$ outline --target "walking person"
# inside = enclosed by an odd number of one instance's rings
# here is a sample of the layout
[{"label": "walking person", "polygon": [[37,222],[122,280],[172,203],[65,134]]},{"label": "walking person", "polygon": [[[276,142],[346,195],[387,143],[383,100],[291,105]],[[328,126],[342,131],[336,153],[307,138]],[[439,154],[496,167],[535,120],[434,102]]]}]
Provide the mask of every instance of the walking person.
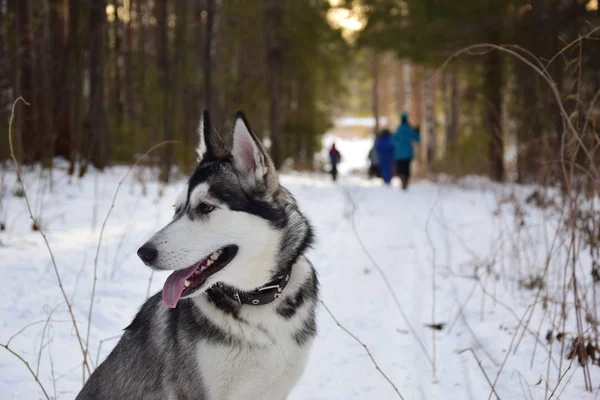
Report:
[{"label": "walking person", "polygon": [[335,181],[337,180],[337,175],[338,173],[337,166],[341,160],[341,155],[339,151],[337,149],[335,143],[333,143],[329,151],[329,155],[331,164],[331,174],[334,182]]},{"label": "walking person", "polygon": [[402,182],[402,189],[406,190],[410,181],[411,169],[411,163],[414,157],[413,143],[420,143],[420,136],[419,132],[411,127],[408,121],[408,114],[404,112],[401,116],[401,122],[392,138],[394,149],[394,157],[396,164],[396,171]]},{"label": "walking person", "polygon": [[380,176],[379,169],[379,160],[378,156],[377,151],[374,144],[372,148],[370,150],[368,154],[369,167],[368,170],[368,178],[370,179],[374,177],[378,177]]},{"label": "walking person", "polygon": [[392,136],[390,130],[384,129],[378,136],[376,140],[375,145],[379,161],[379,169],[380,175],[386,185],[390,185],[392,176],[394,156],[394,146],[392,142]]}]

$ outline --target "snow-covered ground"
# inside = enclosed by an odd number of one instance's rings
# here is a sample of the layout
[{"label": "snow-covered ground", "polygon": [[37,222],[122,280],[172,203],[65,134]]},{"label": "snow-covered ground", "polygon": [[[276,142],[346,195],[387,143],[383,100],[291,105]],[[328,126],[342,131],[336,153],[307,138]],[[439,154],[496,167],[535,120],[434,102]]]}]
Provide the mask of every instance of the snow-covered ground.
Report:
[{"label": "snow-covered ground", "polygon": [[[563,376],[554,395],[564,399],[595,399],[598,393],[585,393],[581,367],[560,356],[561,342],[547,343],[545,338],[556,309],[551,300],[544,308],[540,299],[525,329],[519,319],[534,306],[535,292],[519,289],[518,280],[543,267],[553,218],[532,206],[525,206],[527,230],[517,230],[512,205],[497,205],[512,192],[523,199],[531,189],[492,185],[480,179],[463,180],[459,185],[416,182],[407,193],[354,177],[342,177],[340,184],[332,184],[327,176],[294,174],[281,177],[317,228],[318,242],[309,255],[320,275],[322,299],[342,325],[364,342],[377,362],[405,399],[487,399],[491,388],[469,348],[477,354],[486,373],[502,399],[546,399]],[[15,333],[10,346],[28,362],[52,397],[73,399],[82,384],[81,352],[46,249],[39,232],[32,232],[23,199],[12,194],[17,185],[13,174],[6,175],[1,217],[5,219],[7,229],[0,233],[0,343],[6,344]],[[132,173],[120,189],[106,226],[97,261],[98,278],[88,345],[94,365],[105,358],[148,294],[159,291],[167,275],[152,272],[136,257],[136,248],[171,218],[173,201],[185,182],[184,178],[161,188],[146,170]],[[41,218],[82,336],[86,336],[98,236],[116,188],[127,168],[118,167],[71,182],[61,171],[54,171],[52,192],[38,172],[26,174],[26,184],[36,213],[42,210]],[[319,332],[306,372],[290,399],[395,399],[397,393],[376,369],[364,348],[337,326],[322,306],[318,316]],[[0,348],[0,399],[42,399],[41,392],[22,363]],[[592,380],[597,387],[600,380],[599,367],[592,366]],[[445,324],[439,332],[426,326],[432,323]],[[576,330],[569,319],[565,332],[570,335]],[[389,291],[379,269],[385,274],[394,293]]]}]

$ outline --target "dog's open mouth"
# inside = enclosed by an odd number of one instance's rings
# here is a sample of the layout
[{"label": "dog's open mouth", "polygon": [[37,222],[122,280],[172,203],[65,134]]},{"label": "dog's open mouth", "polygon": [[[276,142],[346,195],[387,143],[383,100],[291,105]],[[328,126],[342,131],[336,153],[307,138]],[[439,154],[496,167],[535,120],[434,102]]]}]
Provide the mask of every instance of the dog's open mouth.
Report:
[{"label": "dog's open mouth", "polygon": [[163,288],[162,294],[165,305],[170,308],[175,308],[179,299],[193,293],[203,286],[208,277],[221,270],[234,258],[238,251],[238,247],[234,245],[230,245],[215,251],[205,258],[191,266],[187,268],[173,272],[167,279]]}]

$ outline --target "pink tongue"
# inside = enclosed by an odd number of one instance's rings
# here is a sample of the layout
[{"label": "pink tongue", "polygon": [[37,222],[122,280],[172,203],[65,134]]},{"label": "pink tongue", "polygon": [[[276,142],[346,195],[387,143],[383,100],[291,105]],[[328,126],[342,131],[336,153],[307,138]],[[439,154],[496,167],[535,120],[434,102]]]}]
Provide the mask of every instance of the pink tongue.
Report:
[{"label": "pink tongue", "polygon": [[199,267],[195,265],[188,268],[182,270],[178,270],[172,273],[167,279],[163,287],[162,293],[163,301],[166,306],[170,308],[175,308],[179,299],[181,298],[181,295],[185,287],[185,280],[189,278],[195,271]]}]

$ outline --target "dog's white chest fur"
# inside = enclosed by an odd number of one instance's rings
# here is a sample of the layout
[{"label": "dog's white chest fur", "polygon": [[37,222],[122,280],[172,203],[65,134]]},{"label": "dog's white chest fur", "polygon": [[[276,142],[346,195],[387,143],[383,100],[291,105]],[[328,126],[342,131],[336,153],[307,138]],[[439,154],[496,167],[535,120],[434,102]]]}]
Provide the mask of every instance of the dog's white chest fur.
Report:
[{"label": "dog's white chest fur", "polygon": [[[309,340],[301,344],[296,341],[295,336],[315,304],[308,301],[302,306],[298,308],[294,316],[288,319],[277,314],[276,309],[282,298],[266,305],[243,307],[238,319],[219,311],[204,298],[199,298],[199,303],[211,321],[240,342],[236,344],[220,344],[203,341],[198,344],[198,360],[203,382],[211,400],[284,400],[303,373],[313,341]],[[302,258],[294,267],[286,290],[293,294],[310,273],[310,265]]]},{"label": "dog's white chest fur", "polygon": [[199,357],[200,370],[210,399],[235,400],[239,399],[256,400],[284,400],[302,374],[306,364],[309,346],[301,348],[294,344],[284,345],[280,344],[269,348],[253,348],[238,349],[227,346],[211,345],[213,344],[202,345],[202,357]]}]

